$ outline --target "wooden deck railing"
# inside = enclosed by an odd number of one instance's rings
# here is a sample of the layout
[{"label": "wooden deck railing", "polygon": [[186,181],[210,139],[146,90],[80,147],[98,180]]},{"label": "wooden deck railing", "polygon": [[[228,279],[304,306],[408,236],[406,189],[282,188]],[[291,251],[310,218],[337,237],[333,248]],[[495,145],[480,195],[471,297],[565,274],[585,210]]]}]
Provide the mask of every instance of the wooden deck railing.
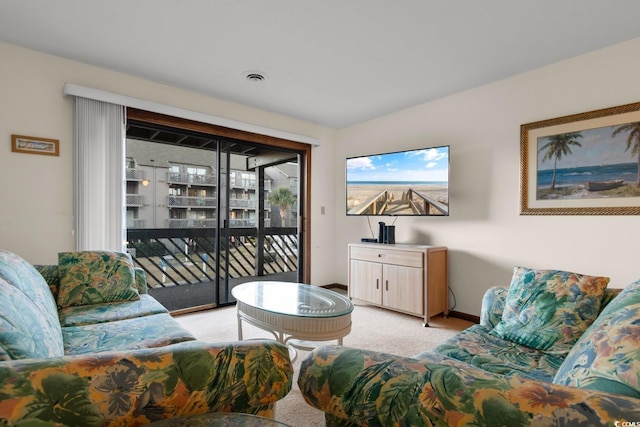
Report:
[{"label": "wooden deck railing", "polygon": [[257,229],[253,227],[230,228],[218,241],[214,228],[129,229],[127,233],[127,249],[132,255],[135,264],[145,270],[149,286],[155,288],[210,282],[242,277],[255,277],[298,270],[298,240],[297,229],[293,227],[266,228],[259,236]]}]

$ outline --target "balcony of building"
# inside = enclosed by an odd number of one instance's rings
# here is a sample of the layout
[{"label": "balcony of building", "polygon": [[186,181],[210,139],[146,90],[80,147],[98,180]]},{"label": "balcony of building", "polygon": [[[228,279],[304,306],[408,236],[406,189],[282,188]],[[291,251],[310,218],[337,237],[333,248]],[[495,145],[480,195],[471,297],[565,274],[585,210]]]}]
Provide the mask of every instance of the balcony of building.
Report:
[{"label": "balcony of building", "polygon": [[125,171],[126,180],[129,181],[141,181],[144,179],[143,172],[142,170],[136,167],[134,168],[127,167]]},{"label": "balcony of building", "polygon": [[[256,220],[253,218],[233,218],[228,220],[229,222],[230,227],[255,227],[256,225]],[[270,219],[265,219],[264,222],[264,226],[266,227],[270,227],[271,223]]]},{"label": "balcony of building", "polygon": [[167,201],[167,206],[170,208],[194,208],[192,207],[215,209],[216,205],[217,197],[187,196],[168,196]]},{"label": "balcony of building", "polygon": [[[257,186],[257,181],[255,177],[242,177],[230,176],[230,188],[235,189],[252,190],[256,190]],[[271,181],[265,179],[264,184],[264,191],[271,191]]]},{"label": "balcony of building", "polygon": [[127,218],[126,223],[127,230],[128,229],[137,229],[144,228],[145,224],[145,220],[143,219],[133,219]]},{"label": "balcony of building", "polygon": [[[231,198],[229,201],[229,205],[231,209],[235,209],[254,210],[257,208],[257,201],[253,199]],[[264,209],[268,211],[271,207],[269,202],[265,201],[264,204]]]},{"label": "balcony of building", "polygon": [[167,176],[167,180],[169,184],[183,184],[187,185],[210,186],[216,186],[217,181],[215,175],[205,175],[195,174],[183,172],[169,172]]},{"label": "balcony of building", "polygon": [[182,228],[212,228],[216,226],[216,218],[190,219],[171,218],[167,220],[167,227],[171,229]]},{"label": "balcony of building", "polygon": [[126,206],[129,207],[142,207],[143,205],[143,199],[142,195],[136,194],[126,194]]}]

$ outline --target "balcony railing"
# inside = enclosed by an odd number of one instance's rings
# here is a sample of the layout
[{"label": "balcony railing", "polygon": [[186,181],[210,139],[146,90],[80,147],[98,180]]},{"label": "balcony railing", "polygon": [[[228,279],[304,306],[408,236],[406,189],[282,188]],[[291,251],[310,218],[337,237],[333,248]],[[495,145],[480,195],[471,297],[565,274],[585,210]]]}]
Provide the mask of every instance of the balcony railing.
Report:
[{"label": "balcony railing", "polygon": [[[250,178],[239,178],[231,177],[230,180],[230,188],[250,189],[254,190],[257,188],[256,183],[256,179]],[[268,191],[271,190],[271,181],[265,179],[264,184],[264,189]]]},{"label": "balcony railing", "polygon": [[222,259],[220,270],[216,270],[215,263],[217,246],[215,229],[149,229],[127,230],[127,250],[131,253],[135,263],[146,271],[148,282],[151,287],[177,286],[211,280],[216,276],[234,278],[298,270],[298,244],[297,229],[293,227],[266,228],[261,247],[257,245],[257,228],[230,228],[228,236],[223,236],[222,247],[228,242],[229,249],[220,253]]},{"label": "balcony railing", "polygon": [[216,226],[216,218],[208,218],[206,219],[168,219],[167,225],[169,229],[186,228],[204,228],[206,227],[211,228]]},{"label": "balcony railing", "polygon": [[141,169],[133,168],[126,168],[126,179],[130,181],[141,181],[143,178],[143,172]]},{"label": "balcony railing", "polygon": [[127,222],[127,229],[136,228],[143,228],[145,223],[145,220],[141,219],[127,219],[126,224]]},{"label": "balcony railing", "polygon": [[[165,291],[171,291],[175,297],[176,293],[168,288],[172,288],[180,293],[178,287],[185,286],[184,290],[195,289],[188,286],[201,284],[207,287],[225,290],[217,293],[226,297],[217,304],[231,303],[230,284],[265,276],[293,274],[293,281],[297,277],[298,265],[298,237],[296,228],[267,228],[260,232],[254,227],[231,228],[224,231],[225,234],[218,239],[215,228],[197,229],[140,229],[127,231],[127,249],[131,254],[135,264],[145,270],[150,293],[166,294]],[[191,302],[193,306],[203,305],[202,297]],[[187,298],[188,294],[182,293],[181,298]]]},{"label": "balcony railing", "polygon": [[[230,227],[255,227],[257,221],[253,218],[236,218],[232,219],[228,219]],[[270,219],[265,219],[264,222],[265,227],[270,227],[271,223]]]},{"label": "balcony railing", "polygon": [[216,186],[216,177],[213,175],[202,175],[185,173],[169,172],[168,175],[168,183],[201,185],[212,186]]},{"label": "balcony railing", "polygon": [[246,199],[230,199],[229,203],[231,208],[240,209],[255,209],[257,202],[256,200]]},{"label": "balcony railing", "polygon": [[135,207],[135,206],[139,207],[143,205],[143,200],[142,195],[136,194],[127,194],[126,197],[126,206],[130,206]]},{"label": "balcony railing", "polygon": [[188,207],[211,208],[216,208],[216,197],[199,197],[177,196],[168,196],[167,202],[169,207],[182,207],[180,208]]}]

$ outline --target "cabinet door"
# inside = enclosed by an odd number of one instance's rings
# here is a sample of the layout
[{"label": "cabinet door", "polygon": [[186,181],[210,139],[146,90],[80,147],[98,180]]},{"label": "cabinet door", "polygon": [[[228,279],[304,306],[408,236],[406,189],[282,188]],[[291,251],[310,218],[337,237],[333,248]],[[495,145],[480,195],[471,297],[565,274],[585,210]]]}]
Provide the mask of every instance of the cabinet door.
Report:
[{"label": "cabinet door", "polygon": [[420,315],[424,315],[424,298],[423,269],[419,268],[391,265],[385,264],[383,268],[383,306],[412,314]]},{"label": "cabinet door", "polygon": [[350,260],[349,285],[349,297],[379,305],[382,304],[382,264],[356,260]]}]

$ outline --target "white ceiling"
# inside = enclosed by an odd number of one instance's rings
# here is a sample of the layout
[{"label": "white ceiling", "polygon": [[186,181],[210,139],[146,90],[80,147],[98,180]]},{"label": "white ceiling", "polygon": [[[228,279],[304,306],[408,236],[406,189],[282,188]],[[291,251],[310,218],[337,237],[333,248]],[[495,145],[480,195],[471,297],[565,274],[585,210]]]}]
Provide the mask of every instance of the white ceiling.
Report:
[{"label": "white ceiling", "polygon": [[[0,41],[48,53],[335,128],[341,128],[624,41],[640,37],[640,0],[631,0],[277,0],[0,0]],[[262,84],[249,81],[242,75],[249,70],[265,74],[266,79]]]}]

